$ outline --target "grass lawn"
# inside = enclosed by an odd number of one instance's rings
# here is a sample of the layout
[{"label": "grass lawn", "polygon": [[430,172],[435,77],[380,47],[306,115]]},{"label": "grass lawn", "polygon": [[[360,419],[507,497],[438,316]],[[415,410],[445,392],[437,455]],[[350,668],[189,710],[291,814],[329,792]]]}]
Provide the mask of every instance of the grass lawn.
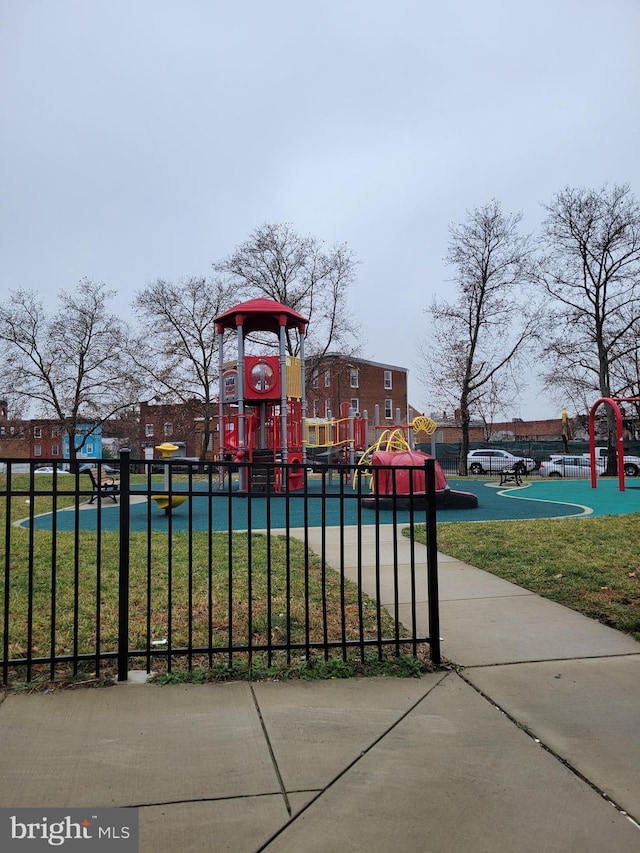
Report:
[{"label": "grass lawn", "polygon": [[[438,547],[440,551],[562,604],[603,623],[640,639],[640,552],[638,540],[640,529],[640,514],[574,519],[543,519],[526,521],[437,524]],[[416,536],[421,542],[425,539],[423,527]]]}]

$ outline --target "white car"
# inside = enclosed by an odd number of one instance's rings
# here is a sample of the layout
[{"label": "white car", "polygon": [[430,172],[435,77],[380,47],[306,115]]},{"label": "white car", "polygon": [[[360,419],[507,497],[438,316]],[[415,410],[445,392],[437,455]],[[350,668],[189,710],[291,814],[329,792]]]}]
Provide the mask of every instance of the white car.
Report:
[{"label": "white car", "polygon": [[53,467],[49,466],[44,466],[36,469],[34,472],[36,474],[53,474],[57,471],[58,474],[68,474],[69,472],[65,470],[59,468],[57,469]]},{"label": "white car", "polygon": [[[545,460],[540,464],[539,475],[543,477],[554,478],[561,478],[565,477],[578,478],[590,478],[591,474],[591,466],[589,457],[580,455],[575,456],[553,455],[549,460]],[[605,466],[601,460],[596,460],[596,466],[598,474],[602,473]]]},{"label": "white car", "polygon": [[533,459],[516,456],[505,450],[493,449],[477,449],[470,451],[467,455],[467,467],[470,474],[499,473],[506,469],[513,469],[522,474],[529,473],[535,469],[536,463]]},{"label": "white car", "polygon": [[[624,454],[623,459],[624,475],[634,477],[640,475],[640,457],[637,456]],[[595,447],[597,465],[606,466],[608,455],[608,449],[605,447]],[[590,453],[584,453],[583,456],[590,458]]]}]

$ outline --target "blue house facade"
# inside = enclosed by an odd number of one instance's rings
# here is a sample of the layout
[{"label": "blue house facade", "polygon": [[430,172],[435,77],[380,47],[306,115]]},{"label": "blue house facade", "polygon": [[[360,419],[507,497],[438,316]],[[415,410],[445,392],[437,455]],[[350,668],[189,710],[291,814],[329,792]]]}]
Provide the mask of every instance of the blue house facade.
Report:
[{"label": "blue house facade", "polygon": [[[79,424],[76,429],[75,439],[76,457],[79,460],[92,460],[101,459],[103,451],[102,442],[102,426],[98,426],[87,424]],[[65,431],[62,441],[63,456],[66,460],[70,458],[70,439],[69,434]]]}]

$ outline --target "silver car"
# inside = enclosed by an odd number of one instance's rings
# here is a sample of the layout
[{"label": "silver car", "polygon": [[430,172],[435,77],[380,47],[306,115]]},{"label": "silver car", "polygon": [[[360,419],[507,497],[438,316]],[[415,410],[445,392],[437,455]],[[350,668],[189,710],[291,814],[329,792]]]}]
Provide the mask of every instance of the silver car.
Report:
[{"label": "silver car", "polygon": [[499,473],[506,469],[513,469],[522,474],[535,470],[536,464],[533,459],[516,456],[505,450],[493,449],[474,449],[467,454],[467,468],[470,474]]},{"label": "silver car", "polygon": [[[543,461],[540,465],[539,471],[539,475],[543,477],[556,478],[570,477],[571,478],[590,478],[591,474],[591,466],[589,457],[581,456],[574,456],[554,455],[548,460]],[[601,462],[597,461],[596,466],[598,474],[602,473],[604,466]]]}]

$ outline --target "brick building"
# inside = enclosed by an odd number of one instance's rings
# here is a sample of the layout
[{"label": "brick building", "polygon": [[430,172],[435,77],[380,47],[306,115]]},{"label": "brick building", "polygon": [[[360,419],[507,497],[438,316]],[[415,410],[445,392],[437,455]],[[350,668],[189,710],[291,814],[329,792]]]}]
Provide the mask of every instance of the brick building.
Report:
[{"label": "brick building", "polygon": [[[477,422],[471,422],[469,438],[471,442],[482,443],[506,441],[529,442],[562,441],[563,435],[563,423],[561,418],[541,420],[527,420],[515,418],[510,421],[498,422],[487,425]],[[456,443],[461,441],[462,435],[461,427],[454,417],[447,417],[445,412],[442,418],[431,415],[438,425],[435,435],[437,443]],[[578,416],[568,419],[569,439],[588,442],[588,418],[584,416]],[[596,420],[596,435],[606,435],[606,418],[601,417]]]},{"label": "brick building", "polygon": [[176,456],[193,457],[200,457],[199,437],[195,423],[202,415],[202,407],[198,399],[185,403],[174,403],[170,404],[145,402],[140,403],[140,409],[138,431],[138,442],[143,458],[159,458],[160,454],[153,449],[166,441],[179,446]]},{"label": "brick building", "polygon": [[378,406],[380,426],[394,426],[399,409],[400,423],[406,423],[408,419],[408,409],[407,386],[408,372],[406,368],[331,353],[325,359],[322,366],[307,385],[308,418],[328,418],[330,414],[338,418],[340,412],[350,407],[361,415],[367,412],[370,426],[370,439],[374,434],[373,430],[376,406]]},{"label": "brick building", "polygon": [[7,418],[7,402],[0,399],[0,458],[37,458],[50,459],[63,458],[63,436],[59,422],[48,419],[35,419],[23,420]]},{"label": "brick building", "polygon": [[[8,420],[0,418],[0,457],[5,458],[57,460],[61,463],[69,459],[69,439],[67,433],[57,420],[36,418],[23,420]],[[102,430],[99,428],[83,442],[82,448],[78,453],[78,458],[100,458],[102,454]],[[78,434],[86,433],[92,428],[88,425],[81,425],[78,430]],[[76,446],[80,445],[78,439]]]},{"label": "brick building", "polygon": [[123,448],[130,449],[131,458],[137,459],[144,455],[141,450],[140,439],[140,429],[139,406],[134,408],[104,422],[103,427],[103,454],[115,459]]},{"label": "brick building", "polygon": [[7,418],[7,404],[5,400],[0,400],[0,458],[22,458],[27,459],[31,457],[31,435],[28,422],[20,420],[12,420]]},{"label": "brick building", "polygon": [[28,421],[25,425],[29,434],[30,448],[30,456],[37,458],[53,459],[64,458],[64,443],[65,437],[58,421],[41,419]]}]

